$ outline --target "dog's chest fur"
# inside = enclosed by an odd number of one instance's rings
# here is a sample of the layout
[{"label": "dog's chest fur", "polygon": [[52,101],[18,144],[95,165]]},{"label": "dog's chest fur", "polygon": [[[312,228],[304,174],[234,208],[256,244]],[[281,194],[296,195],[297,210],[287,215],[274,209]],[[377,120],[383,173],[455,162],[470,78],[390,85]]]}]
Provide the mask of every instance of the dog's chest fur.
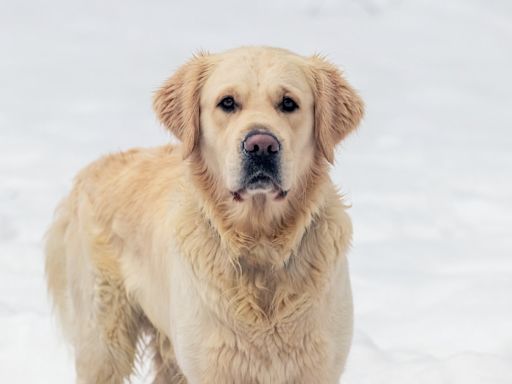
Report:
[{"label": "dog's chest fur", "polygon": [[[173,308],[170,312],[181,311],[180,316],[172,316],[175,320],[174,326],[182,336],[173,341],[178,362],[186,372],[202,373],[202,377],[190,377],[191,382],[224,382],[226,377],[234,377],[234,383],[326,383],[330,374],[328,356],[332,355],[332,338],[328,331],[319,326],[328,314],[325,308],[331,308],[326,302],[333,301],[330,288],[349,239],[349,233],[345,234],[333,216],[337,212],[325,212],[315,220],[303,234],[299,243],[289,249],[274,249],[271,243],[262,241],[240,250],[238,254],[233,254],[233,249],[212,233],[213,229],[208,222],[189,212],[189,216],[182,216],[176,230],[179,253],[174,273],[187,276],[171,295],[187,294],[190,299],[184,308]],[[285,265],[279,266],[260,265],[254,262],[259,257],[270,257],[275,252],[288,252]]]}]

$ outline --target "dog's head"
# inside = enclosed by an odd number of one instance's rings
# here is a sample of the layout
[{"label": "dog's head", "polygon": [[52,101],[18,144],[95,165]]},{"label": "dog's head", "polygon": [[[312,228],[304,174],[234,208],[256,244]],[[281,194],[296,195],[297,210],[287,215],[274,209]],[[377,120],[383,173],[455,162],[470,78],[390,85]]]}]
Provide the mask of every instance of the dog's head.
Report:
[{"label": "dog's head", "polygon": [[335,146],[357,126],[363,114],[363,103],[343,77],[338,69],[318,56],[306,58],[281,49],[255,47],[238,49],[215,55],[202,54],[195,57],[176,72],[157,93],[154,100],[154,108],[161,121],[182,143],[184,157],[199,153],[209,171],[236,201],[242,202],[252,196],[264,194],[274,201],[284,200],[288,192],[298,187],[303,176],[311,171],[314,162],[333,163]]}]

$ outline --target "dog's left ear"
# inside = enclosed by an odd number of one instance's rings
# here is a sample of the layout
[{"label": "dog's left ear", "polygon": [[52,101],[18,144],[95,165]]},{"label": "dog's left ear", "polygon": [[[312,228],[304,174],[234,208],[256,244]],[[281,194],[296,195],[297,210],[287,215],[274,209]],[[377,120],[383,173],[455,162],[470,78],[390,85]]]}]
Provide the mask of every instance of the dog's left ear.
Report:
[{"label": "dog's left ear", "polygon": [[209,64],[208,55],[201,53],[194,57],[188,62],[178,69],[176,73],[169,78],[164,84],[155,94],[153,101],[153,107],[156,114],[165,127],[175,135],[183,143],[183,154],[184,158],[188,157],[199,144],[200,130],[200,94],[202,86],[206,80],[210,65]]},{"label": "dog's left ear", "polygon": [[327,160],[332,164],[334,161],[334,152],[335,146],[357,127],[364,114],[364,105],[362,100],[355,91],[344,78],[339,69],[322,58],[318,56],[314,56],[309,59],[312,82],[312,86],[315,98],[314,106],[315,110],[314,116],[315,122],[315,137],[318,148]]}]

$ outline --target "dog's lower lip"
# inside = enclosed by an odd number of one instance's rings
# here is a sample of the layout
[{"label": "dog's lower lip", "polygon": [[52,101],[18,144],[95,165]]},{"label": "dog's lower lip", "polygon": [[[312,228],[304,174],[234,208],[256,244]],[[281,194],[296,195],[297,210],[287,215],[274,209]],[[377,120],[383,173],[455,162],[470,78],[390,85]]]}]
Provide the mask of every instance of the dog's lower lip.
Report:
[{"label": "dog's lower lip", "polygon": [[[280,186],[273,182],[272,183],[272,189],[267,192],[275,194],[274,195],[274,200],[279,201],[283,200],[286,198],[289,191],[287,190],[283,190]],[[249,188],[246,186],[243,187],[235,191],[230,191],[231,195],[233,196],[233,200],[239,202],[243,202],[245,197],[248,193]]]},{"label": "dog's lower lip", "polygon": [[273,191],[277,191],[281,190],[279,183],[277,183],[273,177],[265,173],[258,173],[246,179],[248,180],[244,184],[243,189],[247,191],[254,190],[265,190],[269,192]]},{"label": "dog's lower lip", "polygon": [[271,176],[264,174],[260,173],[251,177],[247,183],[246,182],[246,187],[250,187],[251,185],[264,183],[276,185],[276,184]]},{"label": "dog's lower lip", "polygon": [[284,190],[274,177],[268,173],[259,171],[254,173],[248,177],[245,177],[245,180],[239,189],[230,191],[234,201],[240,202],[244,201],[245,197],[250,194],[259,192],[264,193],[273,194],[273,198],[277,201],[285,199],[288,193],[288,190]]}]

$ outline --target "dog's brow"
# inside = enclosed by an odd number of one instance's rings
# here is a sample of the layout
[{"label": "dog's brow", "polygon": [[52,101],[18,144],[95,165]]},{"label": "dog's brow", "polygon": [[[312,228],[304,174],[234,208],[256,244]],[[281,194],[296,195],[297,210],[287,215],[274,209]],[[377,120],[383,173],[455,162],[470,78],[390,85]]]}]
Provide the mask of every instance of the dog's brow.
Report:
[{"label": "dog's brow", "polygon": [[240,98],[240,94],[237,90],[235,86],[231,85],[222,88],[220,92],[219,91],[215,100],[215,104],[218,104],[224,97],[228,96],[232,96],[235,100],[239,100]]},{"label": "dog's brow", "polygon": [[277,92],[280,98],[285,96],[289,96],[293,98],[295,101],[300,102],[302,98],[300,96],[302,91],[298,89],[293,86],[285,85],[280,85],[278,88],[278,92]]},{"label": "dog's brow", "polygon": [[291,80],[281,83],[281,87],[288,90],[293,93],[297,94],[300,93],[304,93],[308,91],[308,86],[307,82],[303,82],[297,79],[289,79]]}]

